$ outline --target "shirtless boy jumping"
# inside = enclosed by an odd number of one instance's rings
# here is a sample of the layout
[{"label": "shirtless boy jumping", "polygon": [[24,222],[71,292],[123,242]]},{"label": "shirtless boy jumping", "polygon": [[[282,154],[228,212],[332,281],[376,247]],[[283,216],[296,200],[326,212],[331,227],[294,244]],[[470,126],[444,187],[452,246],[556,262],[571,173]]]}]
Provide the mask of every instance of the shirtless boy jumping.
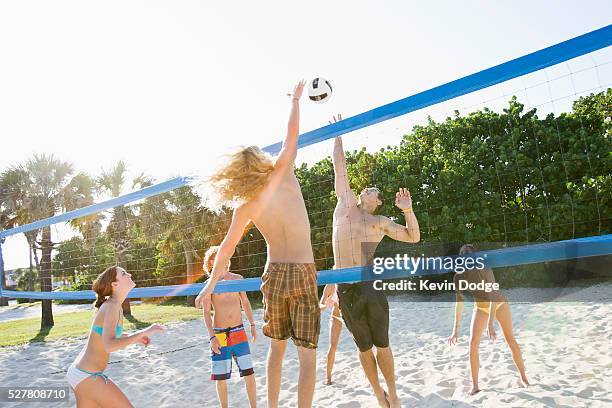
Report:
[{"label": "shirtless boy jumping", "polygon": [[196,299],[196,306],[201,307],[205,298],[212,293],[246,228],[252,221],[267,242],[267,262],[262,278],[262,288],[264,303],[264,323],[262,331],[271,341],[267,367],[268,406],[274,408],[278,407],[283,359],[289,337],[297,347],[300,366],[298,385],[298,408],[311,407],[316,379],[316,348],[318,343],[320,327],[320,313],[317,286],[317,278],[310,236],[310,225],[300,186],[294,173],[294,163],[297,153],[299,126],[299,103],[304,87],[304,81],[295,86],[291,101],[292,106],[287,134],[276,162],[256,146],[244,148],[231,156],[228,162],[210,178],[211,187],[218,197],[219,203],[234,209],[230,227],[220,246],[210,278]]},{"label": "shirtless boy jumping", "polygon": [[[418,222],[412,210],[412,201],[408,189],[400,189],[396,196],[395,205],[404,212],[406,225],[399,225],[388,218],[374,213],[382,203],[380,191],[374,187],[364,189],[357,199],[350,187],[347,173],[346,162],[341,138],[337,137],[334,144],[333,161],[335,177],[335,190],[338,200],[333,216],[333,246],[335,269],[366,266],[377,246],[385,235],[395,240],[413,243],[420,241],[420,234]],[[338,284],[339,305],[343,319],[360,351],[359,356],[362,367],[381,407],[400,407],[396,390],[394,362],[389,343],[389,306],[384,293],[373,289],[371,281],[353,284]],[[378,375],[379,367],[388,386],[388,395],[381,386]],[[376,346],[376,355],[372,352]]]}]

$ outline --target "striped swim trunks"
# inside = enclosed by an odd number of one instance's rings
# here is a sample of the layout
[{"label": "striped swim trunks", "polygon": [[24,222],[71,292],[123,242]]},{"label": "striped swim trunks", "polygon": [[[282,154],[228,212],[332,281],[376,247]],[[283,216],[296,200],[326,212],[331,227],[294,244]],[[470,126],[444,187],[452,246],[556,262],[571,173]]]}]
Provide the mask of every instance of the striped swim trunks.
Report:
[{"label": "striped swim trunks", "polygon": [[214,333],[220,345],[220,354],[216,354],[211,348],[212,368],[211,380],[226,380],[231,377],[232,367],[232,358],[234,359],[238,368],[241,377],[254,374],[248,339],[243,325],[233,327],[227,328],[214,328]]},{"label": "striped swim trunks", "polygon": [[320,310],[317,287],[317,272],[314,264],[269,263],[262,276],[262,283],[261,290],[263,294],[264,306],[264,324],[262,328],[264,335],[273,339],[280,340],[292,339],[295,345],[312,349],[317,348],[320,329]]}]

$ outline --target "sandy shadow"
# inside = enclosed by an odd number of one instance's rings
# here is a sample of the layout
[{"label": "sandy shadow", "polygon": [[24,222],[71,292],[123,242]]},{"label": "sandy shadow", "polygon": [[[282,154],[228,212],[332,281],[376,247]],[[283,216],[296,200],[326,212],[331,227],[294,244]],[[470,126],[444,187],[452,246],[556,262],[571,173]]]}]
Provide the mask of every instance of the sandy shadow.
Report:
[{"label": "sandy shadow", "polygon": [[52,327],[44,327],[46,328],[41,328],[37,334],[35,336],[28,340],[29,343],[38,342],[44,342],[50,331],[51,331]]},{"label": "sandy shadow", "polygon": [[128,320],[130,322],[134,325],[136,329],[139,329],[147,327],[151,325],[152,323],[150,322],[142,321],[136,318],[132,315],[124,315],[124,319]]}]

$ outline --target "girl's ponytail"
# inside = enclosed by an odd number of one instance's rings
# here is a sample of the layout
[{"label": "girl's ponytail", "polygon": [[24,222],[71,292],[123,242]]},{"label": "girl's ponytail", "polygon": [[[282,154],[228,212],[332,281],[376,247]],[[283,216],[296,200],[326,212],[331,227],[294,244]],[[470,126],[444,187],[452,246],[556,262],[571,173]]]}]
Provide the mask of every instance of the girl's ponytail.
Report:
[{"label": "girl's ponytail", "polygon": [[98,276],[95,280],[92,285],[92,289],[96,294],[95,308],[99,308],[112,294],[112,283],[116,280],[117,272],[117,266],[113,266],[108,268]]}]

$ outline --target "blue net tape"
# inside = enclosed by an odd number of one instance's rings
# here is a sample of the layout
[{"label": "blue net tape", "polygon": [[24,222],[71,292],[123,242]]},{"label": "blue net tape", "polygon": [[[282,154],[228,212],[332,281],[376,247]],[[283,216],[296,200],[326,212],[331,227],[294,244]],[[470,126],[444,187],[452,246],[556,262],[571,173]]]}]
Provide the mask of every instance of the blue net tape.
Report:
[{"label": "blue net tape", "polygon": [[[581,258],[608,255],[612,254],[612,234],[539,244],[528,245],[473,253],[469,257],[474,258],[481,256],[486,258],[486,266],[493,268],[497,268]],[[448,273],[448,270],[426,270],[421,268],[414,271],[387,269],[381,277],[371,273],[371,268],[357,267],[318,272],[318,284],[322,285],[334,283],[349,283],[377,279],[392,279],[443,274]],[[203,288],[203,283],[195,284],[134,288],[129,294],[128,298],[147,298],[196,295]],[[16,298],[49,299],[63,299],[67,300],[86,299],[96,299],[93,291],[55,292],[34,292],[6,291],[2,293],[7,297]],[[260,291],[261,278],[248,278],[246,279],[220,282],[216,285],[215,293]]]}]

